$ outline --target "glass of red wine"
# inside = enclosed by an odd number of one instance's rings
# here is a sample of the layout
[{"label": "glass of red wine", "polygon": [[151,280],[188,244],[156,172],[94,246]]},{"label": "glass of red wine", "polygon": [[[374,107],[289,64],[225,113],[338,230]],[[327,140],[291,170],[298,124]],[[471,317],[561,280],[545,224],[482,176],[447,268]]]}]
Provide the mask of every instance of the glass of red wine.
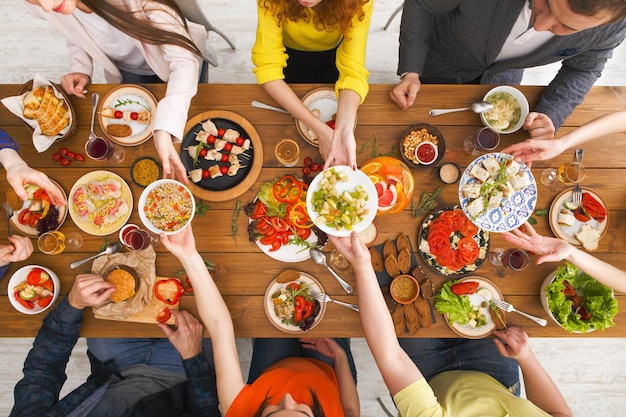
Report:
[{"label": "glass of red wine", "polygon": [[504,266],[506,269],[514,271],[520,271],[528,267],[529,261],[529,256],[527,252],[521,249],[515,248],[503,249],[497,248],[489,253],[489,259],[492,264],[496,266]]},{"label": "glass of red wine", "polygon": [[120,147],[113,144],[112,142],[105,138],[95,136],[89,138],[85,144],[85,153],[92,159],[99,161],[104,161],[111,160],[112,162],[119,163],[123,161],[125,157],[125,151]]},{"label": "glass of red wine", "polygon": [[488,127],[484,127],[479,129],[471,136],[464,139],[463,148],[466,154],[471,155],[478,155],[483,152],[488,152],[496,149],[500,142],[500,137],[499,133]]}]

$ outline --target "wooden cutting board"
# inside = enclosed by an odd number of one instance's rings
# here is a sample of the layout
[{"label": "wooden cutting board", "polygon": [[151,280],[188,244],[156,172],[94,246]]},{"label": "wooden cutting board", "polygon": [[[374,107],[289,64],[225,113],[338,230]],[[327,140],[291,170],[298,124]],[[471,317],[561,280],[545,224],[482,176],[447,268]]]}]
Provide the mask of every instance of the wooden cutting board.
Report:
[{"label": "wooden cutting board", "polygon": [[[159,300],[153,293],[151,302],[147,305],[139,312],[124,319],[114,318],[104,316],[94,313],[94,317],[98,319],[146,323],[157,323],[156,318],[159,312],[165,307],[177,310],[179,309],[179,302],[173,305],[169,305]],[[176,322],[175,321],[173,314],[165,324],[172,325]],[[160,277],[156,276],[155,285],[157,281],[171,279],[167,277]]]}]

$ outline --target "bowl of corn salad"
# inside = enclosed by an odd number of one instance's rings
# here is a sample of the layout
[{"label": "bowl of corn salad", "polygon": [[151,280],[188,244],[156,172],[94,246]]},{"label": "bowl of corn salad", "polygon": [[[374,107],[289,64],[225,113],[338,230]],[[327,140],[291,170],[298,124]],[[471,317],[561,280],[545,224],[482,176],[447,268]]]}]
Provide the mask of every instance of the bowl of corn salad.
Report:
[{"label": "bowl of corn salad", "polygon": [[157,234],[164,233],[167,235],[175,234],[182,230],[190,224],[193,218],[195,211],[195,201],[189,189],[183,184],[178,181],[170,179],[162,179],[154,182],[147,186],[142,193],[139,199],[138,208],[140,218],[145,227],[152,232]]}]

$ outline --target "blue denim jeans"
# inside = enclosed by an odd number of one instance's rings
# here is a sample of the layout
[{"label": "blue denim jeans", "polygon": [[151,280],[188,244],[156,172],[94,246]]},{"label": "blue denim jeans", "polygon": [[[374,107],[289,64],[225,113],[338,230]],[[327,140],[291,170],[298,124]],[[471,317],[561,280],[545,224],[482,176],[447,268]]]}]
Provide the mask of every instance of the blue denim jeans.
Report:
[{"label": "blue denim jeans", "polygon": [[[258,338],[253,340],[253,354],[249,373],[248,384],[252,384],[269,366],[283,359],[291,357],[302,357],[318,359],[333,367],[333,360],[314,350],[303,348],[301,344],[297,338]],[[356,373],[356,369],[350,348],[350,339],[345,338],[334,339],[344,350],[347,356],[350,368],[355,384],[357,380]]]},{"label": "blue denim jeans", "polygon": [[[112,359],[119,369],[124,369],[134,365],[145,364],[160,369],[177,373],[185,374],[180,354],[167,338],[87,338],[87,345],[92,354],[101,362],[105,362]],[[202,343],[205,353],[210,364],[214,366],[211,339],[205,338]]]},{"label": "blue denim jeans", "polygon": [[428,381],[436,375],[442,372],[454,370],[470,370],[482,372],[491,376],[516,395],[520,395],[519,367],[515,360],[501,355],[490,338],[480,339],[443,339],[403,338],[399,340],[401,346],[417,366],[426,379]]}]

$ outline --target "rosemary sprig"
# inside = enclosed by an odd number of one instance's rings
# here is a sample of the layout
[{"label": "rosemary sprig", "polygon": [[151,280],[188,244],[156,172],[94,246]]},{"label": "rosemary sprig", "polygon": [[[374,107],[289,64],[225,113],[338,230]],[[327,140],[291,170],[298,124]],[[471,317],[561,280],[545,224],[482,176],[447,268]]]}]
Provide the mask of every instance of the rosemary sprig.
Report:
[{"label": "rosemary sprig", "polygon": [[360,155],[361,155],[374,139],[375,138],[371,138],[364,144],[361,147],[357,153]]},{"label": "rosemary sprig", "polygon": [[236,240],[237,230],[238,232],[237,220],[241,207],[241,200],[237,200],[234,211],[231,227],[231,235],[229,236],[232,236],[234,240]]},{"label": "rosemary sprig", "polygon": [[113,108],[117,108],[128,104],[136,104],[144,108],[150,112],[150,108],[148,107],[143,103],[139,101],[130,99],[121,99],[117,98]]},{"label": "rosemary sprig", "polygon": [[417,204],[414,199],[411,202],[411,210],[412,218],[415,218],[431,210],[435,207],[437,203],[437,199],[442,189],[442,186],[438,186],[434,192],[429,192],[423,191]]}]

